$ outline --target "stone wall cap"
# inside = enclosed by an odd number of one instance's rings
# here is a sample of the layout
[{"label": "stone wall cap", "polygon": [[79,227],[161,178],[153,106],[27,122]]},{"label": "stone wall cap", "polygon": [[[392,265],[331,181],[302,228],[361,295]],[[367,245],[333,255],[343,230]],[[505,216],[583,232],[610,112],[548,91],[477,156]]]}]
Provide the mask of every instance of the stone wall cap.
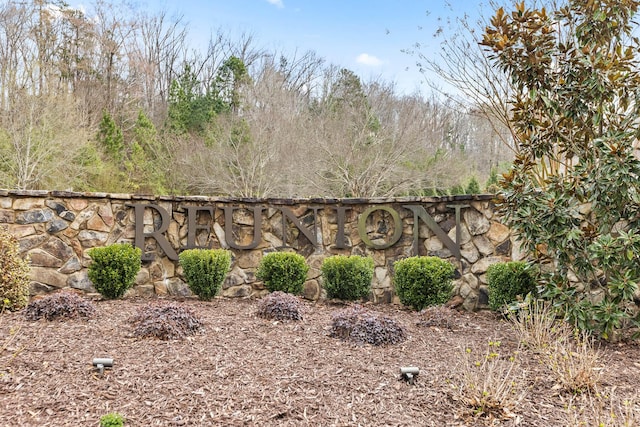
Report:
[{"label": "stone wall cap", "polygon": [[81,193],[70,191],[56,190],[52,190],[54,191],[49,192],[49,195],[53,197],[66,198],[76,198],[83,197],[83,194]]},{"label": "stone wall cap", "polygon": [[492,194],[441,196],[436,197],[426,196],[375,197],[371,198],[337,198],[331,197],[289,198],[275,197],[271,198],[261,197],[234,197],[191,195],[161,195],[94,192],[80,192],[57,190],[20,190],[0,189],[0,196],[52,197],[104,199],[137,200],[180,202],[185,201],[219,203],[268,204],[282,205],[303,204],[339,204],[348,205],[371,204],[408,203],[427,203],[471,201],[494,201],[500,197]]},{"label": "stone wall cap", "polygon": [[125,193],[110,193],[109,196],[109,198],[113,199],[122,200],[131,200],[131,194]]},{"label": "stone wall cap", "polygon": [[40,197],[49,195],[49,191],[45,190],[9,190],[9,195],[21,196],[34,197]]}]

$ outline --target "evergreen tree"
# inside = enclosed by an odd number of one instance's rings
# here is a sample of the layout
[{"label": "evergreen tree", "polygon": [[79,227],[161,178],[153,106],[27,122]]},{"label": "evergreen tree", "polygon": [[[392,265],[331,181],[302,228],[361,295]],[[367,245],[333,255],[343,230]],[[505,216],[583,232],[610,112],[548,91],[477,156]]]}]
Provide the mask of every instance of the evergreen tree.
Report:
[{"label": "evergreen tree", "polygon": [[465,194],[478,194],[481,192],[479,184],[474,175],[470,180],[465,190]]},{"label": "evergreen tree", "polygon": [[122,130],[116,123],[116,122],[106,109],[103,113],[102,119],[99,125],[99,130],[97,135],[97,139],[112,158],[117,161],[122,159],[124,148],[124,139]]}]

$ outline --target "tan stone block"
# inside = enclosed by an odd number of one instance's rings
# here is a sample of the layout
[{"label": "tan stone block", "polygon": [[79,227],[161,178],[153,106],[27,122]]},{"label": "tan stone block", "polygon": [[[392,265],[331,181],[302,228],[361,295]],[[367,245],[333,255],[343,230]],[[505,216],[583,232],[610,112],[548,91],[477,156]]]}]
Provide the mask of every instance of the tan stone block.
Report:
[{"label": "tan stone block", "polygon": [[124,232],[123,237],[127,239],[134,239],[135,237],[136,232],[135,227],[134,225],[127,225],[125,228]]},{"label": "tan stone block", "polygon": [[62,288],[66,286],[67,279],[67,275],[60,273],[52,269],[44,267],[31,267],[30,272],[30,277],[32,281],[38,282],[58,288]]},{"label": "tan stone block", "polygon": [[77,212],[80,211],[84,210],[88,206],[88,202],[86,199],[76,198],[71,198],[73,199],[68,199],[66,202],[67,206],[72,210]]},{"label": "tan stone block", "polygon": [[37,248],[28,252],[31,267],[41,267],[58,268],[62,266],[64,261],[39,248]]},{"label": "tan stone block", "polygon": [[26,236],[26,237],[19,239],[19,249],[20,253],[22,253],[39,246],[46,241],[48,237],[45,235],[40,235],[36,234],[34,235]]},{"label": "tan stone block", "polygon": [[222,296],[231,298],[246,297],[250,295],[252,290],[251,286],[247,285],[242,285],[238,286],[231,287],[222,291]]},{"label": "tan stone block", "polygon": [[156,281],[160,280],[165,279],[163,269],[161,264],[156,261],[152,265],[148,267],[149,273],[152,280]]},{"label": "tan stone block", "polygon": [[495,221],[491,223],[491,226],[486,235],[492,242],[496,243],[500,243],[505,241],[510,235],[510,231],[508,227]]},{"label": "tan stone block", "polygon": [[465,209],[463,212],[464,222],[466,223],[468,230],[471,235],[478,235],[486,233],[489,229],[491,224],[489,220],[480,212],[474,209]]},{"label": "tan stone block", "polygon": [[70,228],[74,230],[78,230],[84,227],[89,219],[95,215],[95,210],[91,209],[87,209],[78,214],[75,219],[70,226]]},{"label": "tan stone block", "polygon": [[0,209],[0,223],[11,223],[15,222],[15,216],[14,211],[7,209]]},{"label": "tan stone block", "polygon": [[302,295],[306,299],[316,301],[320,296],[320,286],[317,280],[308,280],[304,283],[304,287]]},{"label": "tan stone block", "polygon": [[155,294],[159,296],[164,296],[168,295],[168,289],[166,283],[163,281],[157,281],[153,283]]},{"label": "tan stone block", "polygon": [[87,229],[90,230],[98,231],[103,232],[109,232],[111,229],[111,227],[107,225],[99,215],[94,215],[94,216],[90,218],[87,222]]},{"label": "tan stone block", "polygon": [[100,206],[98,210],[98,214],[104,223],[109,228],[113,226],[115,222],[114,220],[113,211],[110,203],[108,203],[105,205]]},{"label": "tan stone block", "polygon": [[173,213],[173,205],[171,202],[167,201],[168,202],[161,202],[157,204],[168,213],[170,218],[172,217]]},{"label": "tan stone block", "polygon": [[150,281],[150,276],[149,271],[145,268],[141,268],[138,272],[135,279],[135,285],[141,285],[146,284]]},{"label": "tan stone block", "polygon": [[[461,241],[457,244],[463,245],[469,243],[471,240],[471,235],[468,228],[465,224],[460,224],[460,239]],[[454,242],[456,242],[457,227],[453,227],[448,233],[449,238]]]},{"label": "tan stone block", "polygon": [[14,200],[12,207],[15,210],[28,210],[40,208],[44,207],[44,198],[19,198]]},{"label": "tan stone block", "polygon": [[95,231],[91,230],[82,230],[78,235],[78,239],[84,247],[91,247],[102,246],[107,240],[109,236],[108,233]]},{"label": "tan stone block", "polygon": [[174,221],[172,221],[169,225],[169,227],[167,231],[167,238],[170,243],[172,247],[180,247],[179,234],[180,230],[179,229],[179,225]]},{"label": "tan stone block", "polygon": [[161,262],[165,278],[171,278],[175,276],[175,263],[169,259],[165,257],[163,257],[162,259],[161,257]]},{"label": "tan stone block", "polygon": [[482,258],[479,261],[472,265],[471,272],[478,275],[486,272],[489,266],[496,263],[501,262],[505,262],[509,261],[509,257],[493,256]]},{"label": "tan stone block", "polygon": [[250,268],[257,268],[262,258],[262,251],[256,250],[250,251],[242,251],[238,256],[236,260],[236,265],[243,269]]},{"label": "tan stone block", "polygon": [[8,228],[9,233],[16,237],[18,239],[35,234],[36,231],[33,225],[17,225],[11,224]]},{"label": "tan stone block", "polygon": [[83,255],[84,250],[81,243],[76,239],[72,239],[70,240],[69,241],[69,246],[71,246],[74,252],[78,257],[82,257]]},{"label": "tan stone block", "polygon": [[282,240],[277,237],[273,234],[269,232],[265,232],[262,237],[264,241],[268,243],[268,247],[269,246],[276,248],[282,247],[283,243]]},{"label": "tan stone block", "polygon": [[495,250],[494,246],[488,238],[484,235],[482,235],[473,237],[473,242],[476,247],[483,256],[485,256],[493,254]]},{"label": "tan stone block", "polygon": [[437,236],[434,236],[430,238],[425,240],[424,245],[428,253],[433,252],[435,252],[443,249],[444,248],[444,244],[442,242]]},{"label": "tan stone block", "polygon": [[522,250],[521,243],[520,241],[514,238],[511,238],[512,247],[511,250],[511,259],[514,261],[520,261],[526,258],[526,252]]},{"label": "tan stone block", "polygon": [[470,242],[467,244],[462,246],[461,251],[461,255],[471,264],[475,263],[479,258],[480,254],[478,250],[472,242]]},{"label": "tan stone block", "polygon": [[7,197],[0,197],[0,208],[7,209],[11,208],[13,200],[11,198]]},{"label": "tan stone block", "polygon": [[182,213],[176,212],[174,212],[173,215],[173,220],[179,224],[181,226],[185,224],[185,221],[186,215]]},{"label": "tan stone block", "polygon": [[153,284],[143,285],[135,286],[127,290],[124,294],[122,298],[124,299],[137,298],[150,298],[155,296],[155,288]]}]

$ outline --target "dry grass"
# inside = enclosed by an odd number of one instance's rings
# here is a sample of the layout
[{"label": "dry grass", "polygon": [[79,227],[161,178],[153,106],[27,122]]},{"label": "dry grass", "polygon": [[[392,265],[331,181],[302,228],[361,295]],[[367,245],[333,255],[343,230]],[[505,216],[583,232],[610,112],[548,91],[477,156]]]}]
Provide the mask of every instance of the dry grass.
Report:
[{"label": "dry grass", "polygon": [[593,339],[577,331],[565,322],[557,318],[549,303],[541,300],[532,300],[524,303],[520,310],[509,313],[508,318],[518,335],[521,344],[532,352],[538,358],[540,362],[551,370],[556,384],[556,388],[573,393],[580,393],[588,391],[595,391],[601,375],[602,363],[600,356]]},{"label": "dry grass", "polygon": [[514,417],[519,405],[526,396],[526,373],[518,358],[518,352],[506,354],[500,350],[500,341],[489,341],[485,350],[466,346],[460,355],[455,376],[453,380],[454,392],[454,398],[470,409],[473,415],[499,419]]},{"label": "dry grass", "polygon": [[611,395],[589,392],[579,396],[571,395],[566,404],[566,413],[565,426],[570,427],[589,427],[593,426],[602,427],[635,427],[640,425],[640,402],[638,396],[631,399],[627,399],[616,396],[614,391]]},{"label": "dry grass", "polygon": [[592,339],[577,333],[572,337],[566,337],[550,344],[549,349],[545,354],[543,362],[548,366],[553,373],[559,387],[566,391],[573,393],[593,392],[597,391],[597,386],[600,380],[603,367],[599,352],[596,345]]},{"label": "dry grass", "polygon": [[527,301],[516,311],[510,311],[507,316],[513,327],[519,336],[520,342],[523,346],[536,353],[545,353],[551,350],[552,344],[559,340],[563,340],[572,335],[572,328],[567,324],[556,317],[556,313],[547,301],[535,300]]}]

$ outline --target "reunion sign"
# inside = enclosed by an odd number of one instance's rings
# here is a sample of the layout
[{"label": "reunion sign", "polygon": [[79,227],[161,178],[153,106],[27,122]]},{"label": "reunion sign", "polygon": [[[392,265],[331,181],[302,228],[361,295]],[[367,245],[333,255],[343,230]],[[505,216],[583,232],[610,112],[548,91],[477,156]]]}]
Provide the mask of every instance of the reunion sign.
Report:
[{"label": "reunion sign", "polygon": [[[304,215],[312,214],[313,220],[311,226],[305,226],[301,220],[302,216],[296,216],[292,208],[284,206],[254,206],[249,208],[237,206],[179,206],[186,214],[186,246],[174,248],[165,235],[172,220],[170,213],[158,204],[150,203],[134,203],[126,205],[134,209],[135,225],[135,245],[143,250],[143,260],[153,260],[153,254],[145,252],[145,241],[150,238],[154,239],[170,260],[178,260],[178,250],[198,248],[196,241],[197,233],[207,232],[210,238],[217,238],[211,231],[215,221],[214,210],[219,209],[223,210],[225,241],[219,244],[235,250],[250,250],[259,246],[263,238],[263,212],[269,208],[276,209],[281,214],[282,230],[290,226],[297,228],[304,237],[314,246],[319,246],[318,234],[320,225],[318,218],[320,210],[330,210],[335,214],[337,230],[332,246],[337,249],[348,249],[348,240],[345,234],[346,214],[352,207],[339,205],[330,206],[309,206]],[[455,211],[456,236],[455,242],[438,224],[421,204],[406,204],[399,207],[388,205],[374,205],[359,213],[357,221],[357,231],[360,238],[368,248],[382,250],[394,246],[402,237],[404,228],[402,219],[398,209],[407,209],[410,213],[407,217],[413,219],[413,251],[417,256],[419,241],[419,226],[424,224],[438,237],[446,248],[459,260],[461,256],[460,247],[460,224],[461,210],[470,206],[463,204],[451,204],[446,207]],[[392,231],[385,241],[371,240],[366,229],[367,219],[378,211],[382,211],[390,216],[394,225]],[[240,209],[251,212],[253,219],[253,238],[250,243],[241,244],[234,240],[233,233],[234,222],[233,213]],[[145,229],[144,216],[147,209],[157,213],[159,221],[155,222],[152,230]],[[212,220],[204,224],[197,220],[204,213],[208,213]],[[284,248],[290,247],[287,242],[286,230],[281,238]]]}]

